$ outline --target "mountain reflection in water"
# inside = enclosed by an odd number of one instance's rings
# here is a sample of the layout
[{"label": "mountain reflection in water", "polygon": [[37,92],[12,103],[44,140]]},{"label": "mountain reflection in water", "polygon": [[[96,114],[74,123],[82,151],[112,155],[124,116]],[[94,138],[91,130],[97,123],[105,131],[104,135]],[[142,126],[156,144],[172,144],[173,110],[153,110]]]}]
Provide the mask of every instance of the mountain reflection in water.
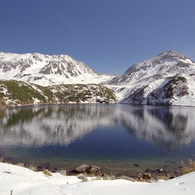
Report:
[{"label": "mountain reflection in water", "polygon": [[27,146],[34,146],[57,145],[66,146],[83,137],[99,127],[109,127],[117,125],[122,125],[132,135],[163,148],[171,150],[188,144],[195,139],[195,109],[192,107],[166,107],[144,106],[118,105],[86,104],[80,104],[78,105],[61,105],[41,106],[21,108],[12,109],[8,109],[0,113],[0,147],[11,146],[16,146],[20,144]]}]

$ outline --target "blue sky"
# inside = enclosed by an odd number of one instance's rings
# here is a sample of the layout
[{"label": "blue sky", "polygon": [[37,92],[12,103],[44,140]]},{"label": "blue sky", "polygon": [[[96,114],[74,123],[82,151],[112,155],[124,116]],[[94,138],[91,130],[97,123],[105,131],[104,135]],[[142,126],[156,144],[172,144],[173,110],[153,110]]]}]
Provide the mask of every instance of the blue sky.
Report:
[{"label": "blue sky", "polygon": [[35,52],[52,55],[57,54],[67,54],[77,60],[82,61],[91,68],[98,72],[102,73],[123,74],[131,65],[150,58],[168,49],[179,52],[195,61],[195,0],[0,0],[0,51],[6,52],[21,53]]}]

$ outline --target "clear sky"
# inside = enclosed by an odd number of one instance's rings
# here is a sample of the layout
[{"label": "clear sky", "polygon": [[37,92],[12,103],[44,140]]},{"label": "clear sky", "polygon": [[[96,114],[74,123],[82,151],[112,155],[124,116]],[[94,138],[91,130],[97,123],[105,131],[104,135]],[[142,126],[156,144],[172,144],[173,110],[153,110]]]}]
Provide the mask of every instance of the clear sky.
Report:
[{"label": "clear sky", "polygon": [[91,68],[98,72],[102,73],[123,74],[131,65],[150,58],[168,49],[179,52],[195,61],[195,0],[0,0],[0,51],[18,53],[27,53],[35,52],[52,55],[57,54],[67,54],[77,60],[82,61]]}]

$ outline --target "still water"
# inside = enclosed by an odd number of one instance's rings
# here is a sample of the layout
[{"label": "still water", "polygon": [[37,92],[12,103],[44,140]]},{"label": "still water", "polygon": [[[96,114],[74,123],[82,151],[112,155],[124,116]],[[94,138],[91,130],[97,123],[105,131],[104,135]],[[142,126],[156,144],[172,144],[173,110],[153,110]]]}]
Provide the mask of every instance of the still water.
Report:
[{"label": "still water", "polygon": [[0,113],[0,157],[3,156],[9,161],[13,163],[23,162],[27,167],[30,163],[40,168],[45,166],[53,170],[60,169],[65,169],[68,171],[84,163],[100,166],[103,172],[111,172],[115,174],[124,174],[128,175],[135,173],[142,172],[148,168],[153,169],[163,168],[172,171],[178,171],[181,160],[185,161],[190,158],[194,159],[195,149],[195,107],[180,107],[174,106],[170,107],[142,106],[136,106],[120,104],[105,105],[103,104],[79,104],[77,105],[55,105],[8,109]]}]

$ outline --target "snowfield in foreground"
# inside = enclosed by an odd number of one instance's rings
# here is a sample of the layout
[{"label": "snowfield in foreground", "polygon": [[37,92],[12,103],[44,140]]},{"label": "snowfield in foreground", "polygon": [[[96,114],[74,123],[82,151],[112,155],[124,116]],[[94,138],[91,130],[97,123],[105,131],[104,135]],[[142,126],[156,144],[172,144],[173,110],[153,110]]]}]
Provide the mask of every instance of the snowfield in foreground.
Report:
[{"label": "snowfield in foreground", "polygon": [[0,163],[0,194],[5,195],[29,195],[41,195],[45,194],[50,195],[119,195],[117,194],[124,195],[140,195],[144,194],[155,195],[168,195],[166,194],[175,195],[195,195],[195,187],[194,183],[195,179],[195,172],[167,181],[159,181],[155,183],[151,183],[133,182],[125,180],[98,180],[83,182],[75,176],[64,176],[57,173],[52,174],[52,176],[47,176],[42,172],[34,172],[26,168],[4,163]]}]

